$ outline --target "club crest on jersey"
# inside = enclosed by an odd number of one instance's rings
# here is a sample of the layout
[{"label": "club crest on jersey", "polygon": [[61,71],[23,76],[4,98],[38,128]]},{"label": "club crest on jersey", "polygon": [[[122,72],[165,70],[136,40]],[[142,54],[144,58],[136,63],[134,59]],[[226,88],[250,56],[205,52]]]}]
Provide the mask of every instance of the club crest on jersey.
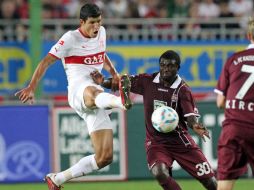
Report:
[{"label": "club crest on jersey", "polygon": [[63,45],[64,45],[64,41],[62,39],[61,42],[60,40],[58,44]]},{"label": "club crest on jersey", "polygon": [[101,54],[97,54],[85,57],[84,60],[84,64],[89,65],[102,64],[104,61],[104,53],[99,53]]}]

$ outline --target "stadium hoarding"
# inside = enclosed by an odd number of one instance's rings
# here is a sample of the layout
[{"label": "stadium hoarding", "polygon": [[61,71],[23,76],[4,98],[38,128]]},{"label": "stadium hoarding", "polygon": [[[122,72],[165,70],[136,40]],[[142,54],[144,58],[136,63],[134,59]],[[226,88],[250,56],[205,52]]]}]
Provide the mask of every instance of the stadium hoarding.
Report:
[{"label": "stadium hoarding", "polygon": [[7,105],[5,106],[0,106],[0,183],[33,182],[41,182],[44,177],[50,170],[50,163],[49,156],[50,152],[49,137],[49,109],[48,105],[25,106],[11,105]]},{"label": "stadium hoarding", "polygon": [[[53,171],[61,171],[66,169],[78,162],[82,157],[89,155],[94,154],[94,152],[87,128],[83,119],[78,116],[76,112],[72,109],[68,107],[55,107],[53,111],[52,141],[53,145]],[[125,122],[125,114],[122,110],[114,109],[110,115],[113,126],[113,162],[109,165],[95,172],[84,177],[79,178],[74,181],[94,181],[117,180],[123,180],[127,179],[127,151],[126,139]]]},{"label": "stadium hoarding", "polygon": [[31,59],[29,53],[28,43],[9,43],[5,42],[7,43],[0,43],[0,95],[7,95],[13,93],[17,89],[21,88],[27,83],[30,78],[32,74],[32,68]]},{"label": "stadium hoarding", "polygon": [[[214,87],[218,78],[224,63],[229,56],[234,52],[243,49],[247,46],[247,42],[209,42],[169,43],[148,43],[144,42],[134,43],[122,43],[109,43],[107,49],[108,55],[116,67],[119,73],[123,73],[136,74],[145,72],[150,73],[158,71],[158,60],[160,55],[165,51],[169,49],[175,50],[180,54],[182,62],[180,71],[179,72],[182,77],[191,87],[194,93],[205,94],[209,94]],[[29,82],[31,75],[31,59],[27,50],[27,43],[20,44],[16,46],[14,44],[2,43],[0,46],[1,49],[0,54],[0,94],[6,95],[24,86]],[[42,80],[42,93],[48,95],[66,94],[67,88],[67,82],[63,67],[60,60],[56,64],[52,65],[48,70]],[[49,50],[54,43],[45,42],[43,45],[43,56],[47,54]],[[25,55],[20,55],[17,59],[18,54],[12,51],[8,51],[10,47],[14,47],[17,52],[25,52]],[[9,71],[10,64],[13,71]],[[10,60],[16,60],[21,60],[14,62]],[[103,73],[108,76],[107,72]]]}]

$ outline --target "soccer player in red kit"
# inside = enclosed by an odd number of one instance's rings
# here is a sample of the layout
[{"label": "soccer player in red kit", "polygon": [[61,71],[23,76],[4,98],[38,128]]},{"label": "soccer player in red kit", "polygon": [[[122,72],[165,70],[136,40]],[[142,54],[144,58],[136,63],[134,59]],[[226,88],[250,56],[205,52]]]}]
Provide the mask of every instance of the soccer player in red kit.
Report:
[{"label": "soccer player in red kit", "polygon": [[[213,170],[199,147],[194,141],[188,131],[188,127],[190,128],[202,138],[205,136],[209,137],[208,131],[206,129],[198,120],[199,114],[190,89],[177,73],[180,67],[180,58],[178,54],[172,50],[168,50],[160,56],[159,61],[160,70],[158,73],[150,74],[141,74],[133,76],[130,76],[131,84],[131,92],[142,95],[143,97],[145,117],[146,135],[146,139],[145,143],[148,165],[151,172],[164,190],[177,190],[182,189],[172,177],[172,167],[173,161],[177,161],[183,169],[187,171],[191,175],[202,183],[205,188],[209,190],[216,190],[217,184]],[[179,116],[179,123],[176,129],[169,133],[161,133],[155,130],[152,125],[151,116],[154,110],[162,105],[166,105],[175,109]],[[93,72],[95,73],[91,73],[95,81],[102,81],[99,73]],[[110,89],[109,81],[105,80],[101,85]]]},{"label": "soccer player in red kit", "polygon": [[248,32],[247,36],[251,43],[245,50],[235,53],[227,60],[221,74],[215,91],[217,94],[217,106],[220,108],[224,108],[225,116],[225,120],[223,121],[222,128],[218,144],[218,190],[232,190],[236,179],[238,179],[242,174],[246,172],[247,167],[247,163],[249,163],[253,172],[254,166],[254,84],[254,19],[250,19],[248,25]]}]

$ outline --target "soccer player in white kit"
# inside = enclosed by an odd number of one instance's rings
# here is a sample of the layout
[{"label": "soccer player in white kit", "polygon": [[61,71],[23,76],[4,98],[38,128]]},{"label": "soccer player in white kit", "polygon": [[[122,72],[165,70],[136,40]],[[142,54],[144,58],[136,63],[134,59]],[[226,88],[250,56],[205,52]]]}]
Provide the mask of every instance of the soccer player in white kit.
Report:
[{"label": "soccer player in white kit", "polygon": [[[61,59],[68,79],[68,101],[70,105],[85,121],[89,132],[94,149],[95,154],[84,157],[77,163],[68,169],[58,173],[50,173],[45,177],[49,190],[60,190],[63,183],[71,179],[86,175],[92,172],[108,165],[112,162],[113,156],[113,135],[111,122],[109,117],[105,110],[109,108],[120,108],[126,110],[130,108],[132,104],[129,97],[130,81],[127,75],[120,76],[111,62],[105,52],[106,48],[106,33],[104,28],[101,24],[101,12],[97,5],[93,4],[85,4],[80,11],[80,27],[76,30],[66,32],[60,39],[51,49],[49,53],[40,61],[33,75],[29,85],[15,94],[24,103],[29,102],[31,105],[34,101],[34,92],[40,80],[45,72],[56,60]],[[102,86],[96,85],[89,74],[96,70],[100,72],[103,68],[109,72],[112,76],[114,85],[113,90],[119,85],[120,89],[120,97],[109,93],[105,93]]]}]

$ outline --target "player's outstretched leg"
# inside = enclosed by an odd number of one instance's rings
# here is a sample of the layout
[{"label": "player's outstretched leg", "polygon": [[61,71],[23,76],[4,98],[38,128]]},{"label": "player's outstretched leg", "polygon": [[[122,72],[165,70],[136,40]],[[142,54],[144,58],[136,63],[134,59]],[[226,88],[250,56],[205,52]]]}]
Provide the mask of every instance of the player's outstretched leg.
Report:
[{"label": "player's outstretched leg", "polygon": [[57,186],[54,181],[54,176],[57,174],[51,173],[47,175],[44,179],[48,186],[48,190],[61,190],[62,188],[62,186]]},{"label": "player's outstretched leg", "polygon": [[130,93],[131,83],[128,75],[122,75],[120,81],[119,86],[119,90],[122,102],[122,103],[126,109],[127,110],[131,108],[132,107],[132,103],[130,97]]}]

